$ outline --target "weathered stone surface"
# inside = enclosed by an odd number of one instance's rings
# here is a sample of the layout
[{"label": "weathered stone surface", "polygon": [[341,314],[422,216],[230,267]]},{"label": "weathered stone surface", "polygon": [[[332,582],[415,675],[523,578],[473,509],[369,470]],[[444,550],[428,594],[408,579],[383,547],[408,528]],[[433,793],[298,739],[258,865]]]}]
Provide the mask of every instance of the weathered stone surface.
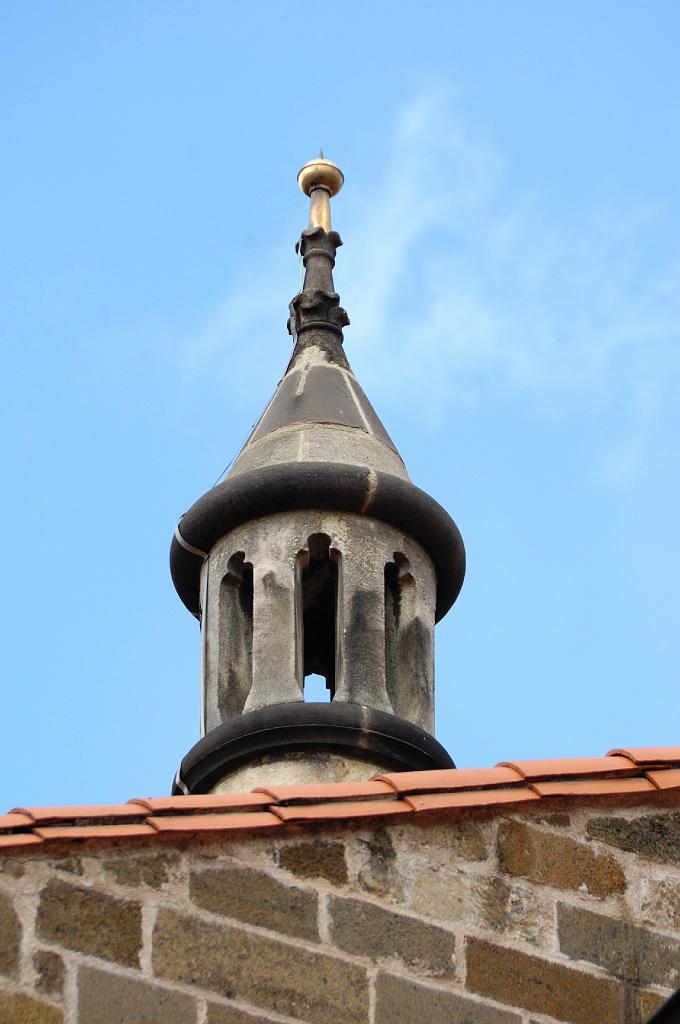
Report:
[{"label": "weathered stone surface", "polygon": [[389,832],[383,828],[378,828],[368,838],[359,838],[359,846],[365,857],[365,861],[358,874],[358,881],[361,888],[370,893],[380,896],[390,895],[395,899],[400,899],[402,894],[402,884],[397,865],[397,855]]},{"label": "weathered stone surface", "polygon": [[661,928],[676,929],[680,930],[680,883],[669,880],[646,879],[643,883],[641,899],[641,911],[647,921]]},{"label": "weathered stone surface", "polygon": [[588,836],[627,851],[640,854],[665,863],[680,863],[680,812],[668,812],[663,814],[647,815],[632,819],[628,819],[612,816],[604,816],[591,819],[586,825]]},{"label": "weathered stone surface", "polygon": [[250,924],[275,930],[300,938],[318,940],[318,898],[316,893],[285,884],[263,872],[234,863],[215,869],[192,871],[190,878],[190,894],[193,901],[203,909],[235,918]]},{"label": "weathered stone surface", "polygon": [[62,1011],[44,1002],[20,993],[0,992],[0,1021],[4,1024],[62,1024],[63,1020]]},{"label": "weathered stone surface", "polygon": [[554,827],[563,828],[571,826],[571,819],[569,814],[562,812],[553,812],[545,814],[534,814],[531,820],[535,823],[544,823]]},{"label": "weathered stone surface", "polygon": [[508,873],[526,877],[536,882],[549,884],[564,889],[571,889],[602,897],[625,892],[626,882],[623,870],[612,856],[594,852],[586,846],[566,836],[555,835],[513,820],[500,823],[498,834],[498,851],[501,867]]},{"label": "weathered stone surface", "polygon": [[21,936],[21,926],[11,900],[6,894],[0,892],[0,975],[15,976],[18,970],[18,966]]},{"label": "weathered stone surface", "polygon": [[66,873],[82,876],[84,871],[82,862],[79,858],[71,856],[63,856],[54,859],[49,862],[51,866],[58,870],[68,872]]},{"label": "weathered stone surface", "polygon": [[58,995],[62,993],[64,980],[64,966],[62,958],[58,954],[48,951],[39,951],[34,954],[33,960],[35,969],[37,974],[36,987],[38,991],[51,995]]},{"label": "weathered stone surface", "polygon": [[141,911],[138,905],[118,899],[92,889],[87,889],[58,880],[51,880],[41,893],[37,918],[37,935],[44,940],[62,945],[69,949],[100,957],[129,966],[137,966],[141,944]]},{"label": "weathered stone surface", "polygon": [[463,920],[470,907],[470,881],[465,874],[454,869],[439,868],[422,870],[416,879],[410,897],[410,907],[416,912],[445,923]]},{"label": "weathered stone surface", "polygon": [[153,942],[153,964],[156,975],[194,985],[219,993],[227,998],[240,999],[261,1008],[320,1024],[365,1024],[368,1012],[368,985],[364,970],[330,955],[312,952],[226,924],[219,926],[161,908],[155,926]]},{"label": "weathered stone surface", "polygon": [[338,841],[325,842],[321,840],[292,844],[281,847],[278,853],[278,863],[280,867],[299,877],[326,881],[335,886],[342,886],[347,882],[348,876],[344,842]]},{"label": "weathered stone surface", "polygon": [[149,853],[134,854],[129,851],[121,856],[104,860],[102,864],[104,871],[108,874],[120,885],[133,887],[147,886],[153,889],[159,889],[170,880],[171,870],[177,866],[180,859],[177,853],[161,851]]},{"label": "weathered stone surface", "polygon": [[385,766],[369,759],[323,751],[317,752],[286,752],[259,756],[227,772],[211,789],[211,793],[244,793],[263,786],[273,787],[317,783],[327,784],[335,782],[365,781]]},{"label": "weathered stone surface", "polygon": [[416,1024],[420,1022],[431,1024],[507,1024],[520,1024],[521,1018],[516,1014],[446,991],[421,984],[405,978],[379,973],[376,985],[376,1005],[375,1024]]},{"label": "weathered stone surface", "polygon": [[382,958],[398,958],[411,969],[436,976],[451,976],[454,971],[455,938],[453,934],[441,928],[360,900],[332,896],[329,902],[330,932],[332,942],[341,949],[356,955],[369,957],[374,960]]},{"label": "weathered stone surface", "polygon": [[411,829],[407,836],[412,844],[417,835],[418,848],[427,855],[433,855],[439,863],[452,863],[459,857],[472,861],[483,861],[488,855],[488,849],[482,828],[474,822],[455,819],[445,823],[432,824],[415,834]]},{"label": "weathered stone surface", "polygon": [[539,940],[543,918],[540,904],[535,892],[509,883],[501,877],[492,877],[478,879],[474,888],[481,919],[484,925],[497,933],[513,935],[535,943]]},{"label": "weathered stone surface", "polygon": [[657,985],[673,988],[680,986],[680,942],[663,935],[624,921],[613,919],[604,915],[558,904],[558,932],[560,949],[571,957],[586,960],[603,968],[612,974],[634,985]]},{"label": "weathered stone surface", "polygon": [[78,973],[78,1024],[160,1024],[194,1024],[197,1016],[197,1002],[187,995],[166,989],[156,984],[87,967],[80,967]]},{"label": "weathered stone surface", "polygon": [[519,1007],[572,1024],[619,1024],[619,985],[613,980],[597,978],[580,971],[511,949],[473,938],[467,941],[467,989],[511,1006]]},{"label": "weathered stone surface", "polygon": [[0,872],[8,877],[15,878],[20,878],[24,876],[25,872],[25,867],[20,861],[10,858],[4,859],[0,859]]}]

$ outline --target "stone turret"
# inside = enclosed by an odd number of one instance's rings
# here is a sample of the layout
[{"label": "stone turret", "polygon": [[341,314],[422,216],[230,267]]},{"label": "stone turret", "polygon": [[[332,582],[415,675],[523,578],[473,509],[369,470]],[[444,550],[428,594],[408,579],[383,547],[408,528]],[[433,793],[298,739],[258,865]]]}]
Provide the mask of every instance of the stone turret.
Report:
[{"label": "stone turret", "polygon": [[[340,237],[331,227],[330,199],[342,186],[343,176],[336,166],[322,157],[304,166],[297,179],[311,201],[310,223],[296,247],[306,268],[303,289],[291,302],[288,328],[295,346],[285,374],[224,482],[205,493],[180,520],[171,549],[171,575],[181,599],[202,624],[202,738],[185,757],[175,779],[175,792],[231,791],[264,784],[369,778],[375,771],[451,767],[453,762],[434,736],[434,625],[454,603],[463,582],[465,559],[461,535],[444,509],[411,482],[401,457],[355,377],[343,350],[343,329],[350,322],[334,288],[333,270]],[[305,702],[305,678],[314,673],[325,677],[330,703]]]}]

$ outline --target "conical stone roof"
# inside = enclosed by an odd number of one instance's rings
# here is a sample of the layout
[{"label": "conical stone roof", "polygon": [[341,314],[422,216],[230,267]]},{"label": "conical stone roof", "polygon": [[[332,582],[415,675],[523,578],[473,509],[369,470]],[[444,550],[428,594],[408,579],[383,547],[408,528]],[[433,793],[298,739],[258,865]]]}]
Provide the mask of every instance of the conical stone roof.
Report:
[{"label": "conical stone roof", "polygon": [[339,339],[332,337],[323,347],[303,337],[298,342],[286,372],[230,471],[229,477],[276,464],[300,462],[324,462],[364,466],[408,479],[406,468],[394,444],[347,362]]}]

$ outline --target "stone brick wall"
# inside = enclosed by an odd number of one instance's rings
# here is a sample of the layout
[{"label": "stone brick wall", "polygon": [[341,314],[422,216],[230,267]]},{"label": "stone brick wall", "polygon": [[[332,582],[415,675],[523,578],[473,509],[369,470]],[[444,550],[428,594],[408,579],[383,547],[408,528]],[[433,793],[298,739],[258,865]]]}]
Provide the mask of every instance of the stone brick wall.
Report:
[{"label": "stone brick wall", "polygon": [[76,844],[3,857],[0,863],[0,1018],[4,1024],[250,1024],[260,1021],[322,1024],[640,1024],[680,983],[680,810],[646,807],[560,809],[500,816],[386,820],[372,827],[306,827],[262,835],[90,848]]}]

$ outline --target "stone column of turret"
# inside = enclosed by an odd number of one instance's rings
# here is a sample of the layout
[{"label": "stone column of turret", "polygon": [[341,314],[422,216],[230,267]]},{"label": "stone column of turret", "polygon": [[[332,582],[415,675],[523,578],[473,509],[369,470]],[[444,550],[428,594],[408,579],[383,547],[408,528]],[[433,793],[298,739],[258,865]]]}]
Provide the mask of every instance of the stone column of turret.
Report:
[{"label": "stone column of turret", "polygon": [[[343,329],[350,322],[334,288],[333,269],[341,238],[331,228],[330,199],[343,185],[343,176],[336,166],[322,157],[304,166],[297,179],[310,200],[310,223],[297,246],[306,270],[302,291],[291,302],[288,326],[295,348],[284,376],[224,482],[210,489],[179,521],[171,551],[172,578],[183,602],[201,622],[203,649],[203,737],[185,757],[175,779],[174,792],[235,791],[259,785],[368,778],[378,770],[412,770],[452,766],[451,758],[434,738],[434,625],[454,603],[463,582],[465,559],[461,535],[444,509],[411,482],[401,457],[350,368],[343,347]],[[305,678],[314,673],[325,677],[330,702],[305,701]]]}]

